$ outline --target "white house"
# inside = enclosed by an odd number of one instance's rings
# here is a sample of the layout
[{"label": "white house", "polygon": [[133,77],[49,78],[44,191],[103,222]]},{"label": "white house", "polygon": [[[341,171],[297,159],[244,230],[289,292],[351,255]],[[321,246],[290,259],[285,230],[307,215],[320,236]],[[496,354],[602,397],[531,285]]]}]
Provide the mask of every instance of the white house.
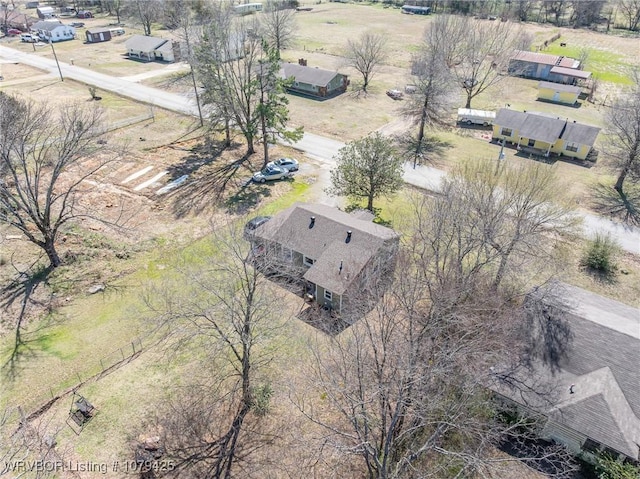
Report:
[{"label": "white house", "polygon": [[175,61],[173,49],[173,43],[169,40],[150,36],[138,35],[134,35],[126,41],[125,46],[127,50],[127,55],[132,58],[149,61],[159,60],[169,62]]},{"label": "white house", "polygon": [[31,30],[37,33],[40,38],[45,42],[56,42],[75,39],[75,29],[69,25],[64,25],[60,20],[47,20],[38,22],[31,26]]}]

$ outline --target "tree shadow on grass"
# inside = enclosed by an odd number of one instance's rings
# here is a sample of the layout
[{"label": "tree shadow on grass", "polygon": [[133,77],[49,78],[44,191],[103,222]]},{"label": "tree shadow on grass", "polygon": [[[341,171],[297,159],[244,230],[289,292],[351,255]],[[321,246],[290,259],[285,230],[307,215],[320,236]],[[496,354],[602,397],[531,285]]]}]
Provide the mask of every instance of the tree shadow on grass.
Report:
[{"label": "tree shadow on grass", "polygon": [[173,182],[184,176],[186,181],[183,187],[177,188],[166,194],[170,197],[174,216],[179,219],[191,213],[200,213],[213,204],[219,203],[225,200],[231,190],[244,187],[250,180],[253,173],[249,155],[239,153],[235,160],[223,160],[223,152],[233,152],[241,145],[235,144],[227,148],[222,143],[210,144],[205,143],[191,150],[191,154],[184,158],[182,162],[169,169]]},{"label": "tree shadow on grass", "polygon": [[54,268],[50,267],[38,267],[36,262],[26,271],[20,271],[15,279],[0,289],[0,307],[6,311],[10,309],[19,302],[19,310],[13,326],[14,337],[7,360],[0,367],[7,378],[12,380],[17,377],[20,364],[35,355],[35,350],[31,349],[30,343],[37,342],[38,333],[47,326],[44,322],[37,330],[25,334],[24,328],[28,310],[30,305],[34,305],[46,308],[51,306],[33,299],[33,295],[40,286],[46,284],[49,275]]},{"label": "tree shadow on grass", "polygon": [[402,133],[395,136],[395,140],[401,153],[408,158],[413,160],[416,166],[421,165],[436,164],[438,160],[443,158],[448,149],[452,147],[452,143],[440,139],[434,135],[425,135],[420,145],[416,136],[406,133]]},{"label": "tree shadow on grass", "polygon": [[612,216],[632,225],[640,225],[640,187],[631,188],[621,194],[610,185],[600,183],[595,187],[592,201],[594,209],[600,214]]}]

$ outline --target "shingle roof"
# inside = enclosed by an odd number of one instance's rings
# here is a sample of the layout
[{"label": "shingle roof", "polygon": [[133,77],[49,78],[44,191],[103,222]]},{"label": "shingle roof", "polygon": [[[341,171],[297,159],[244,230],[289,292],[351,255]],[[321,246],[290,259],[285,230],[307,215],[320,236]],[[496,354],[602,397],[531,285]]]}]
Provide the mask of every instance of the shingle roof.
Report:
[{"label": "shingle roof", "polygon": [[522,125],[527,117],[527,113],[518,111],[505,108],[502,108],[497,112],[494,124],[504,127],[511,128],[515,130],[519,130]]},{"label": "shingle roof", "polygon": [[636,417],[610,368],[604,367],[595,371],[576,377],[569,386],[573,383],[572,394],[568,387],[562,388],[563,394],[559,403],[549,411],[548,416],[556,422],[567,425],[592,439],[627,455],[631,457],[637,457],[640,440],[640,419]]},{"label": "shingle roof", "polygon": [[314,67],[303,66],[296,64],[283,62],[279,73],[282,78],[289,78],[294,77],[297,82],[320,86],[325,86],[339,73]]},{"label": "shingle roof", "polygon": [[540,81],[538,87],[540,89],[551,89],[555,91],[561,92],[580,93],[583,88],[575,86],[557,83],[542,81]]},{"label": "shingle roof", "polygon": [[[640,314],[638,309],[569,285],[561,285],[556,294],[558,298],[569,298],[569,312],[565,314],[564,323],[569,328],[570,338],[554,369],[544,362],[540,355],[534,363],[533,371],[527,371],[522,379],[527,382],[534,378],[549,385],[556,393],[545,396],[553,402],[551,408],[527,391],[508,390],[503,383],[496,386],[496,391],[545,414],[552,420],[633,458],[638,458],[640,441],[640,330]],[[549,337],[538,334],[536,351],[545,350]],[[558,300],[545,298],[544,303],[554,305]]]},{"label": "shingle roof", "polygon": [[539,140],[553,145],[560,137],[567,121],[541,115],[532,114],[528,114],[519,131],[519,135],[525,138]]},{"label": "shingle roof", "polygon": [[593,146],[601,129],[599,128],[574,122],[567,122],[566,127],[561,137],[563,140],[583,145]]},{"label": "shingle roof", "polygon": [[[357,217],[326,205],[298,203],[281,212],[269,221],[259,226],[254,232],[254,236],[283,245],[314,260],[314,264],[305,274],[304,278],[341,295],[366,264],[378,251],[386,241],[395,239],[400,236],[391,229]],[[311,228],[311,216],[316,217]],[[348,240],[348,230],[352,234]],[[339,269],[342,261],[342,271]]]},{"label": "shingle roof", "polygon": [[580,79],[587,79],[591,76],[591,72],[589,72],[568,67],[560,66],[555,66],[551,68],[550,73],[553,73],[572,77]]},{"label": "shingle roof", "polygon": [[542,114],[527,112],[521,112],[504,108],[498,111],[494,124],[500,127],[510,128],[518,132],[519,136],[523,138],[533,139],[553,144],[560,138],[566,141],[573,142],[582,145],[593,146],[600,131],[600,128],[569,121],[555,117],[547,116]]},{"label": "shingle roof", "polygon": [[59,27],[64,26],[62,22],[58,20],[50,20],[46,21],[39,21],[32,25],[31,30],[39,30],[52,31]]},{"label": "shingle roof", "polygon": [[151,52],[157,49],[164,44],[170,40],[149,36],[139,35],[135,35],[126,41],[125,45],[128,50],[137,50],[143,52]]}]

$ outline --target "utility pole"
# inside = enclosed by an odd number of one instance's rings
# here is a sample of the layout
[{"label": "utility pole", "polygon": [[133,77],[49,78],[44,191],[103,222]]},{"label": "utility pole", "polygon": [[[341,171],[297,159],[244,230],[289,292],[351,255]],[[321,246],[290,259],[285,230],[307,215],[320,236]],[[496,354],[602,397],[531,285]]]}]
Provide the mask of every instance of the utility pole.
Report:
[{"label": "utility pole", "polygon": [[501,142],[501,148],[498,157],[496,167],[495,175],[497,175],[502,161],[504,161],[505,157],[504,148],[505,142],[504,138]]},{"label": "utility pole", "polygon": [[51,46],[54,57],[59,73],[61,81],[65,81],[64,80],[59,63],[57,57],[56,53],[54,48],[52,39],[50,37],[49,42]]}]

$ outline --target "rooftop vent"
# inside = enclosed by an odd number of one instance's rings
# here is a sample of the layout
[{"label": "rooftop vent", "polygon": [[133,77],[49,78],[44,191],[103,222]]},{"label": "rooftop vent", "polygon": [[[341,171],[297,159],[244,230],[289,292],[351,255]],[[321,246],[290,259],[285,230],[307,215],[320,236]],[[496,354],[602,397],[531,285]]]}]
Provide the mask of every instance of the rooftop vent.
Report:
[{"label": "rooftop vent", "polygon": [[350,230],[347,231],[347,236],[345,242],[348,243],[351,241],[352,231]]},{"label": "rooftop vent", "polygon": [[315,218],[316,220],[315,216],[311,216],[310,219],[309,229],[313,228],[315,224]]}]

